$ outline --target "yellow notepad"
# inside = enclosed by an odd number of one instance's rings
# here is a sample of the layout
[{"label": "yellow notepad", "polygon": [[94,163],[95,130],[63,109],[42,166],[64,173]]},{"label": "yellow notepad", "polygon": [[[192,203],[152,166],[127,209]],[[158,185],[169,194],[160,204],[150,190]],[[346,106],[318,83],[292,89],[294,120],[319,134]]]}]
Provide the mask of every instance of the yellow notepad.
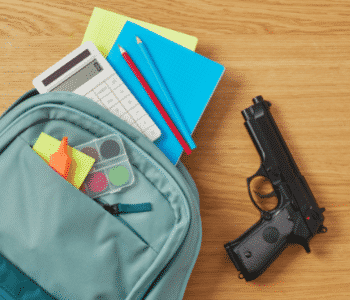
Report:
[{"label": "yellow notepad", "polygon": [[[69,171],[67,179],[72,185],[79,189],[88,174],[94,163],[95,159],[69,146],[67,151],[69,156],[72,160]],[[33,147],[33,150],[37,152],[44,161],[48,164],[50,160],[50,156],[57,151],[60,145],[61,141],[58,140],[42,132]]]},{"label": "yellow notepad", "polygon": [[102,54],[105,57],[107,57],[123,27],[128,20],[139,25],[184,47],[194,51],[198,42],[198,38],[196,37],[179,32],[159,26],[149,23],[128,17],[96,7],[94,9],[84,36],[82,44],[88,41],[92,41]]}]

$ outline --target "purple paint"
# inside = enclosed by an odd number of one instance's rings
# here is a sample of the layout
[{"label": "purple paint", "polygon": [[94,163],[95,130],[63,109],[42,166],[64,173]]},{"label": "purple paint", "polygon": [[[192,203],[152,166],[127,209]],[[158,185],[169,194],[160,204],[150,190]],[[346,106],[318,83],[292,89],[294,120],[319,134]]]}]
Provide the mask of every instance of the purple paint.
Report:
[{"label": "purple paint", "polygon": [[98,153],[94,148],[90,147],[86,147],[81,150],[80,151],[91,157],[95,159],[95,163],[98,162],[99,158],[99,154]]}]

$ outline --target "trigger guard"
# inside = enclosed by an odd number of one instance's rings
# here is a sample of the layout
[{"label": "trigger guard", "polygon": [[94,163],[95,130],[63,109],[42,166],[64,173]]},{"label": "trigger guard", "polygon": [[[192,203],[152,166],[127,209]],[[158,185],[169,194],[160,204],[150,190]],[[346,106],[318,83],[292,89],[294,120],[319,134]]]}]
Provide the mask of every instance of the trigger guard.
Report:
[{"label": "trigger guard", "polygon": [[[261,213],[264,212],[256,203],[252,195],[252,194],[250,186],[252,180],[256,177],[261,176],[267,179],[268,179],[268,176],[264,168],[263,164],[261,164],[258,170],[255,174],[248,178],[247,179],[248,191],[250,198],[254,205]],[[264,196],[266,195],[261,195]],[[274,191],[273,192],[274,194]]]}]

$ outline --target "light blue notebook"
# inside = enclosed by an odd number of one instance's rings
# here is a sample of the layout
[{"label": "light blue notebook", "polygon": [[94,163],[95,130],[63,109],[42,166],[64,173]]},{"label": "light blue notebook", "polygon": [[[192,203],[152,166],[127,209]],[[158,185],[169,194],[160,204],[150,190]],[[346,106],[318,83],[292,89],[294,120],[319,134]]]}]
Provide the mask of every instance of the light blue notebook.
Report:
[{"label": "light blue notebook", "polygon": [[183,149],[159,112],[121,55],[118,45],[124,48],[128,53],[136,65],[171,118],[175,120],[153,73],[136,42],[136,36],[139,37],[147,48],[165,82],[179,112],[185,124],[192,134],[213,93],[224,72],[225,68],[221,65],[184,47],[177,44],[148,30],[129,21],[124,26],[116,41],[108,55],[107,60],[160,129],[162,133],[161,137],[154,143],[169,159],[173,164],[177,163],[182,153]]}]

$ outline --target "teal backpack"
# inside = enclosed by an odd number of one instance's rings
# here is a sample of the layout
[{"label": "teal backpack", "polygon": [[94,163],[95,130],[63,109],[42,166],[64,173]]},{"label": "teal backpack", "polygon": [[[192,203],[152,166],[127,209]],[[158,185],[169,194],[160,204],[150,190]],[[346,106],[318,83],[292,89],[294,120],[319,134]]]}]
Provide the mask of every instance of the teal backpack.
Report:
[{"label": "teal backpack", "polygon": [[[131,126],[88,98],[68,92],[52,92],[40,95],[36,89],[32,89],[16,101],[0,118],[0,296],[4,299],[19,299],[23,300],[38,299],[102,300],[123,299],[182,299],[187,283],[200,249],[202,232],[199,208],[199,196],[194,182],[184,165],[180,161],[175,167],[151,141]],[[116,193],[100,196],[99,203],[76,188],[54,171],[32,148],[42,131],[59,140],[67,135],[69,146],[73,147],[112,134],[120,134],[134,174],[134,184]],[[142,210],[142,203],[150,203],[151,209]],[[105,208],[118,207],[119,211],[113,211]]]}]

